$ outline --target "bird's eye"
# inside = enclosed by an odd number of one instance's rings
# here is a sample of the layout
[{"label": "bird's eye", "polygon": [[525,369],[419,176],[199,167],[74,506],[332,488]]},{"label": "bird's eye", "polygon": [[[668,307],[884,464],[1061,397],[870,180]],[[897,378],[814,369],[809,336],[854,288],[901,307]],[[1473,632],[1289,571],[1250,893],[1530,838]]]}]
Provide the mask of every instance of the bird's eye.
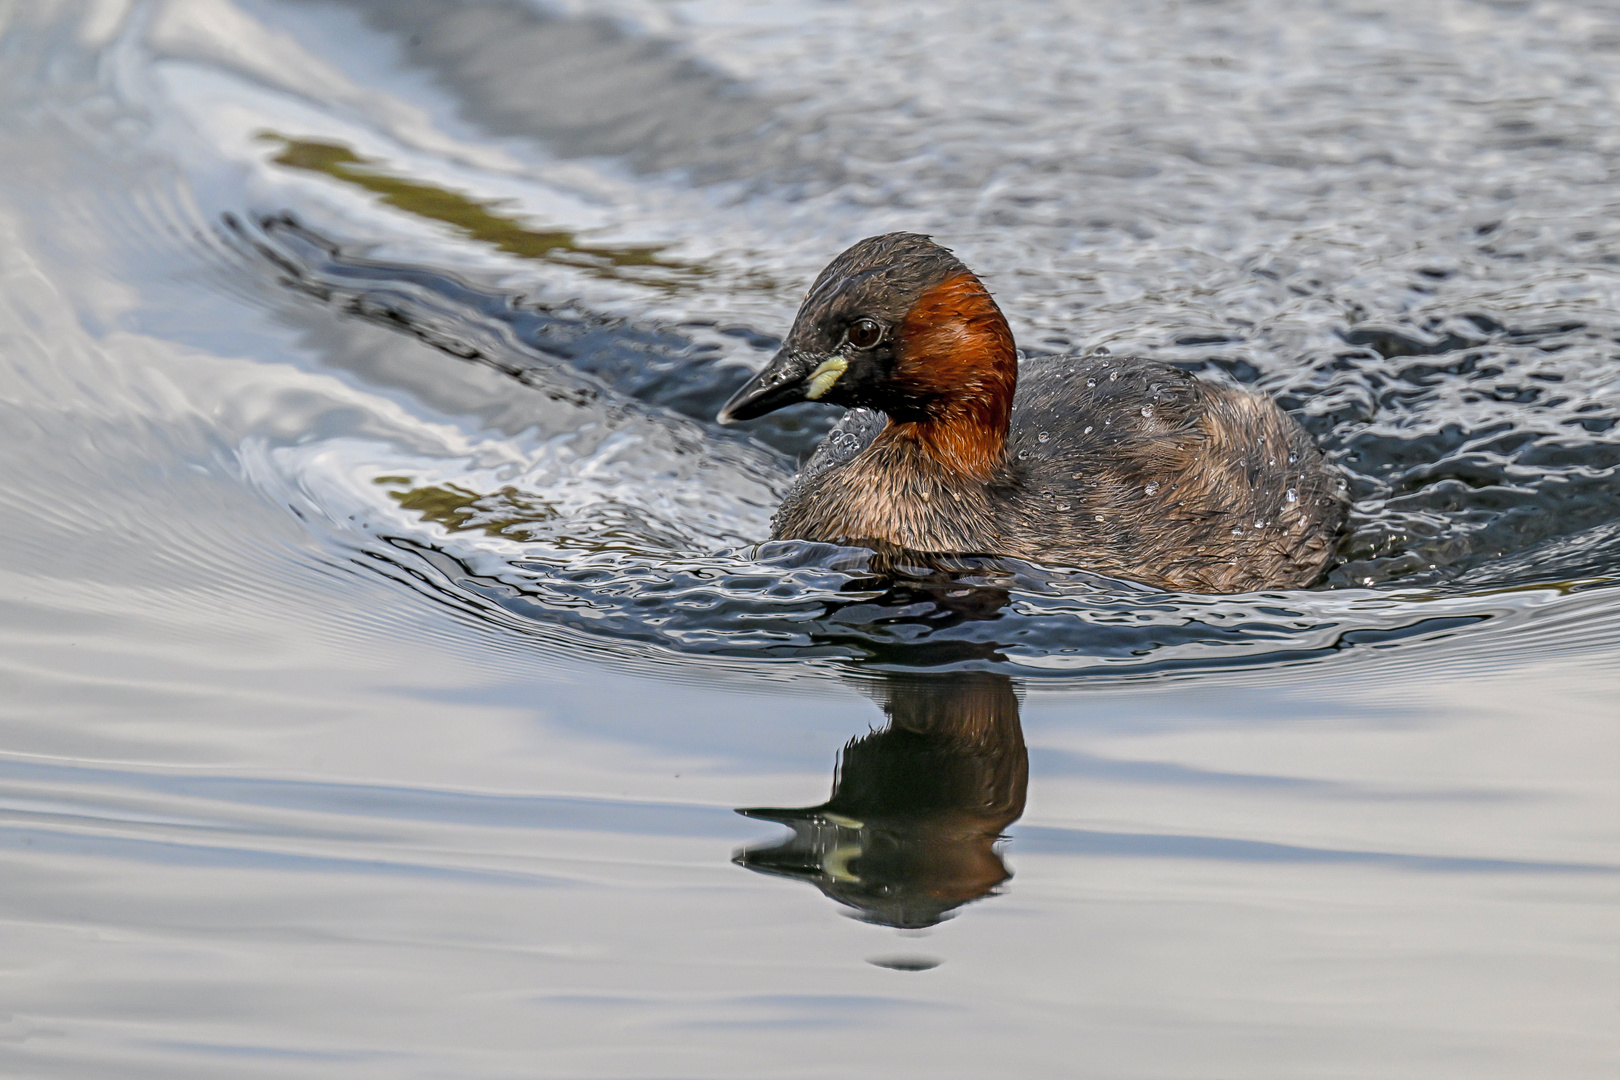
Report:
[{"label": "bird's eye", "polygon": [[882,339],[882,329],[873,319],[863,318],[856,321],[849,327],[846,337],[850,344],[860,349],[866,349],[874,346]]}]

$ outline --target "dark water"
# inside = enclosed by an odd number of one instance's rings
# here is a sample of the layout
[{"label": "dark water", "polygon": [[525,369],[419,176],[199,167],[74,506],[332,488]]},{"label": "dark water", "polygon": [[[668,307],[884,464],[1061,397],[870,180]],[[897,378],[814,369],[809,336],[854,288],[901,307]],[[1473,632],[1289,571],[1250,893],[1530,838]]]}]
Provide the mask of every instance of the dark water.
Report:
[{"label": "dark water", "polygon": [[[1609,3],[1265,4],[530,3],[525,0],[0,0],[0,574],[0,1074],[35,1077],[1613,1076],[1620,961],[1620,15]],[[814,272],[853,239],[896,227],[934,233],[986,277],[1027,353],[1107,348],[1266,388],[1299,416],[1351,479],[1355,526],[1324,588],[1233,597],[1172,596],[1066,569],[987,560],[950,574],[876,575],[860,551],[761,540],[791,470],[835,418],[812,406],[722,430],[715,409],[770,354]]]}]

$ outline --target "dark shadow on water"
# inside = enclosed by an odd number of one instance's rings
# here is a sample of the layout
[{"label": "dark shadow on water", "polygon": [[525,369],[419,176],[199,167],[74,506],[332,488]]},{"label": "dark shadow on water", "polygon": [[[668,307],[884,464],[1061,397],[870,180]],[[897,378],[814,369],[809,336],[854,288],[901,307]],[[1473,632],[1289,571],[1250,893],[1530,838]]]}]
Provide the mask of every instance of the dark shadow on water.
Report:
[{"label": "dark shadow on water", "polygon": [[1006,675],[956,671],[927,675],[853,676],[852,680],[879,703],[889,719],[886,728],[853,740],[844,748],[828,800],[816,806],[799,808],[743,808],[740,814],[789,826],[793,834],[781,840],[739,850],[733,861],[753,871],[804,880],[870,922],[912,930],[936,925],[958,907],[991,894],[1011,876],[996,846],[1003,833],[1023,812],[1029,777],[1016,688]]},{"label": "dark shadow on water", "polygon": [[[762,356],[773,352],[780,340],[753,327],[697,319],[689,323],[648,325],[579,306],[571,300],[549,301],[468,280],[445,269],[370,258],[364,244],[344,244],[304,226],[292,212],[253,216],[224,215],[221,236],[259,268],[272,270],[278,285],[358,318],[408,335],[459,360],[490,366],[547,394],[593,397],[605,392],[701,421],[714,439],[761,442],[790,456],[807,456],[836,421],[835,412],[812,404],[790,407],[739,430],[712,423],[717,410],[749,375],[748,370],[716,363],[717,337],[743,341]],[[643,284],[672,286],[699,279],[707,270],[664,258],[657,247],[587,245],[570,229],[535,230],[503,212],[497,204],[398,177],[336,145],[284,141],[282,156],[294,166],[363,187],[418,216],[432,218],[517,255]],[[590,380],[583,387],[559,374],[575,371]]]}]

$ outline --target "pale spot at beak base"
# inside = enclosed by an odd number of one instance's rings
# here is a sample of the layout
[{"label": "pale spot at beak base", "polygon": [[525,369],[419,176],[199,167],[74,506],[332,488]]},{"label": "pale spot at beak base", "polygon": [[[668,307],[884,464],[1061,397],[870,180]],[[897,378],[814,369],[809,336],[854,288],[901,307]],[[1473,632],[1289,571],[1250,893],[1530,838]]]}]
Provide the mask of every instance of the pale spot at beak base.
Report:
[{"label": "pale spot at beak base", "polygon": [[843,356],[835,356],[824,361],[813,371],[808,379],[805,394],[806,399],[813,401],[819,400],[838,380],[848,367],[848,362]]}]

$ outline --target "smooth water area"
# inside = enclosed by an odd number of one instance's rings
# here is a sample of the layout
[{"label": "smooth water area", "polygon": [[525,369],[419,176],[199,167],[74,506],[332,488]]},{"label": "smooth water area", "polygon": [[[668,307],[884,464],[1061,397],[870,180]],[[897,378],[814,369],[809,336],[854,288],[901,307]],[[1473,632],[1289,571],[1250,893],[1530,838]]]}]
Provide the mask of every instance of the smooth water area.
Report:
[{"label": "smooth water area", "polygon": [[[22,1077],[1604,1077],[1620,1062],[1620,15],[1609,2],[893,4],[491,0],[0,0],[0,1075]],[[813,274],[849,242],[890,228],[931,232],[985,277],[1027,353],[1109,350],[1265,388],[1301,419],[1350,478],[1354,528],[1323,588],[1232,597],[1174,596],[1068,569],[978,559],[955,573],[878,574],[859,550],[763,540],[793,467],[836,418],[812,405],[721,429],[714,410],[774,349]]]}]

